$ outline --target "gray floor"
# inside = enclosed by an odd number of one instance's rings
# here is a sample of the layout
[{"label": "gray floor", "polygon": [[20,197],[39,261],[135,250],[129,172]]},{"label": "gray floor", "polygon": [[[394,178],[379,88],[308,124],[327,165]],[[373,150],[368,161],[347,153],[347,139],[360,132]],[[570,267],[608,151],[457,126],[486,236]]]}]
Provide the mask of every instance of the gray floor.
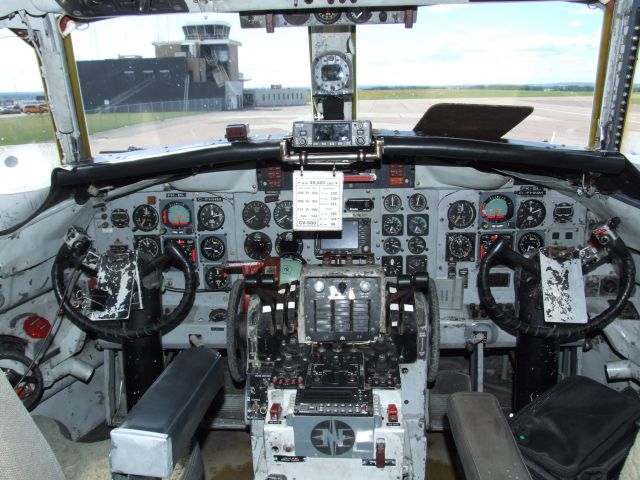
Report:
[{"label": "gray floor", "polygon": [[[55,421],[45,417],[36,417],[36,422],[54,451],[63,468],[65,474],[69,480],[110,480],[108,458],[110,443],[108,439],[91,442],[73,442],[67,439]],[[247,432],[233,431],[209,431],[202,445],[206,480],[243,480],[252,478],[252,470],[250,444],[250,437]],[[452,468],[452,460],[445,435],[441,433],[429,434],[428,445],[429,457],[427,465],[427,478],[442,480],[456,480],[457,478]],[[102,433],[107,432],[106,427]]]}]

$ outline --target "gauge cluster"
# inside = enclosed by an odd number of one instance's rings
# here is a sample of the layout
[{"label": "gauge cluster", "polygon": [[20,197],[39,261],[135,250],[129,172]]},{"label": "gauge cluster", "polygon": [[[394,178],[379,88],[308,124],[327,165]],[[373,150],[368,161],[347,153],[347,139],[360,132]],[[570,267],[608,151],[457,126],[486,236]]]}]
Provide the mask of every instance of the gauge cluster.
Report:
[{"label": "gauge cluster", "polygon": [[[338,233],[292,232],[293,214],[292,190],[287,189],[240,193],[206,193],[151,189],[97,205],[91,235],[100,251],[119,246],[134,248],[140,256],[151,260],[162,254],[169,242],[179,246],[197,267],[199,278],[199,295],[194,316],[211,326],[212,330],[224,332],[211,318],[211,312],[225,310],[231,285],[240,275],[239,271],[224,270],[225,262],[259,262],[275,256],[301,259],[310,264],[319,264],[327,253],[365,257],[358,262],[372,261],[383,268],[390,282],[399,275],[426,272],[436,281],[442,310],[457,318],[471,318],[479,311],[476,284],[479,263],[497,239],[506,238],[511,248],[523,254],[531,253],[544,246],[570,247],[584,244],[587,212],[580,203],[555,191],[521,185],[497,191],[434,189],[417,190],[408,186],[382,186],[377,184],[367,187],[345,187],[343,194],[343,231]],[[513,303],[513,272],[497,267],[492,275],[494,295],[500,303]],[[167,276],[164,304],[170,305],[180,297],[182,280],[178,273],[170,272]]]}]

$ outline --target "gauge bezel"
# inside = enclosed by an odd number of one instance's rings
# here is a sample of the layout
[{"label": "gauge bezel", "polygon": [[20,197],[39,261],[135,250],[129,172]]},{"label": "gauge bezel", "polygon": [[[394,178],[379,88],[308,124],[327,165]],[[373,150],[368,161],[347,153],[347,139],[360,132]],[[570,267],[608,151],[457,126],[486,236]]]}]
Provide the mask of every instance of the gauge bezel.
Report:
[{"label": "gauge bezel", "polygon": [[[402,251],[402,244],[399,238],[395,237],[396,236],[392,236],[386,238],[383,242],[383,249],[387,254],[392,256],[396,255]],[[393,244],[393,246],[390,245]]]},{"label": "gauge bezel", "polygon": [[[199,230],[214,231],[218,230],[223,227],[224,223],[226,219],[224,211],[220,206],[213,202],[209,202],[200,206],[197,213],[198,227]],[[221,220],[212,224],[205,222],[202,218],[206,209],[210,209],[215,210],[215,214],[221,215]]]},{"label": "gauge bezel", "polygon": [[527,232],[522,232],[518,238],[517,243],[518,252],[524,256],[529,250],[523,251],[522,247],[522,243],[525,238],[529,235],[535,235],[539,241],[540,244],[538,248],[541,248],[545,246],[545,241],[544,234],[539,231],[525,231]]},{"label": "gauge bezel", "polygon": [[[346,18],[350,21],[355,24],[363,24],[367,22],[371,19],[373,15],[373,11],[368,8],[356,8],[350,9],[346,12]],[[365,13],[365,18],[361,18],[353,19],[353,15],[355,11]]]},{"label": "gauge bezel", "polygon": [[[425,236],[429,234],[429,218],[427,214],[408,214],[407,217],[407,234],[414,236]],[[426,228],[424,232],[417,231],[415,225],[412,228],[412,221],[416,219],[420,219],[424,221],[425,228]]]},{"label": "gauge bezel", "polygon": [[[409,197],[408,204],[410,209],[415,212],[421,212],[425,210],[428,206],[428,202],[426,197],[424,194],[420,193],[414,193]],[[416,207],[415,203],[417,200],[415,199],[422,199],[424,202],[422,207]]]},{"label": "gauge bezel", "polygon": [[[284,200],[277,203],[276,204],[273,211],[273,218],[276,224],[281,228],[285,230],[291,230],[293,227],[293,200]],[[278,218],[278,212],[283,209],[286,208],[285,205],[291,205],[291,219],[287,222],[281,222],[281,218]]]},{"label": "gauge bezel", "polygon": [[[546,208],[543,202],[536,198],[531,198],[527,199],[524,199],[520,204],[516,213],[516,227],[522,229],[528,229],[535,228],[539,226],[545,221],[546,215]],[[542,214],[540,218],[534,216],[533,222],[531,223],[526,222],[527,218],[521,219],[522,213],[524,208],[527,208],[527,211],[530,211],[526,205],[536,203],[541,207]]]},{"label": "gauge bezel", "polygon": [[[390,236],[402,236],[404,233],[404,216],[401,214],[383,214],[382,217],[382,235],[387,237]],[[399,230],[395,231],[391,231],[388,222],[392,221],[399,222]]]},{"label": "gauge bezel", "polygon": [[[258,231],[256,231],[249,234],[245,237],[244,244],[244,251],[247,256],[252,259],[260,261],[268,257],[271,253],[273,249],[273,243],[270,237],[266,233]],[[261,257],[252,255],[249,247],[253,242],[263,241],[269,247],[266,250],[265,255]],[[257,238],[261,238],[258,241]]]},{"label": "gauge bezel", "polygon": [[[475,233],[451,233],[447,234],[446,241],[446,252],[447,260],[451,262],[474,261],[475,251]],[[468,243],[470,247],[469,251],[464,255],[460,256],[456,254],[451,249],[452,244],[456,241],[457,238],[465,238]]]},{"label": "gauge bezel", "polygon": [[[391,277],[395,277],[403,273],[403,257],[400,255],[395,256],[394,254],[389,256],[381,256],[381,266],[382,266],[386,276]],[[389,264],[392,260],[396,262],[393,271],[390,273],[388,269],[390,265]]]},{"label": "gauge bezel", "polygon": [[[350,92],[352,84],[353,68],[350,60],[343,53],[336,51],[328,51],[320,54],[314,59],[312,68],[313,82],[317,90],[321,93],[327,95],[338,95]],[[322,68],[328,65],[338,65],[343,73],[343,77],[335,80],[323,80],[322,75]]]},{"label": "gauge bezel", "polygon": [[[409,238],[407,245],[408,251],[414,255],[419,255],[426,251],[427,247],[425,239],[420,236],[414,236]],[[415,248],[414,242],[419,242],[419,248]]]},{"label": "gauge bezel", "polygon": [[[188,228],[193,224],[193,214],[192,201],[184,199],[174,199],[161,202],[160,215],[162,224],[173,231],[183,231]],[[188,220],[183,223],[173,223],[168,217],[168,211],[174,206],[178,206],[184,208],[188,214]]]},{"label": "gauge bezel", "polygon": [[[315,12],[313,17],[319,22],[324,25],[331,25],[337,22],[342,16],[342,12],[335,10],[323,10],[325,11]],[[328,14],[332,17],[328,19],[324,19],[320,16],[323,14]]]},{"label": "gauge bezel", "polygon": [[[227,254],[227,249],[225,239],[219,236],[215,235],[208,235],[201,238],[199,243],[200,255],[203,262],[220,262],[224,260]],[[205,253],[206,251],[204,247],[205,242],[215,241],[222,245],[222,250],[221,254],[211,257]]]},{"label": "gauge bezel", "polygon": [[[418,255],[408,255],[406,258],[406,266],[405,270],[407,274],[413,274],[419,272],[427,272],[428,266],[428,259],[426,255],[422,255],[416,254]],[[418,261],[424,264],[424,269],[416,270],[418,269],[413,268],[412,264],[417,261]]]},{"label": "gauge bezel", "polygon": [[[514,203],[512,198],[505,194],[499,193],[489,194],[481,203],[480,208],[480,216],[485,221],[492,224],[499,224],[510,221],[514,214]],[[488,203],[497,200],[504,201],[506,209],[504,216],[492,215],[487,215],[486,208]]]},{"label": "gauge bezel", "polygon": [[[553,218],[555,223],[562,223],[560,224],[570,223],[573,219],[574,214],[575,216],[575,209],[574,204],[567,202],[562,202],[555,205],[553,211]],[[561,208],[570,208],[571,212],[569,213],[565,213],[559,214],[557,210]]]},{"label": "gauge bezel", "polygon": [[[132,221],[134,225],[138,230],[147,232],[156,229],[159,223],[159,215],[157,210],[153,206],[146,204],[142,204],[135,207],[132,214]],[[142,226],[139,222],[137,218],[137,213],[142,210],[144,210],[152,213],[153,218],[151,226],[147,227]]]},{"label": "gauge bezel", "polygon": [[[261,230],[268,227],[271,220],[271,211],[266,203],[262,201],[258,200],[254,200],[245,204],[242,211],[242,219],[245,225],[253,230]],[[254,206],[259,207],[262,215],[261,217],[258,217],[256,221],[248,221],[247,218],[249,210]]]},{"label": "gauge bezel", "polygon": [[[476,209],[474,204],[467,200],[462,199],[455,201],[449,205],[447,212],[447,219],[450,228],[463,229],[468,228],[473,225],[476,219],[477,215]],[[459,205],[464,205],[465,209],[470,210],[471,214],[471,218],[463,218],[464,221],[461,224],[459,221],[453,222],[452,220],[454,206],[455,207]]]},{"label": "gauge bezel", "polygon": [[[213,266],[206,269],[203,273],[204,280],[205,284],[210,290],[215,291],[225,290],[228,286],[229,282],[228,276],[225,276],[223,267],[219,266]],[[210,283],[209,273],[215,270],[222,272],[222,276],[217,277],[219,278],[223,278],[225,283],[220,286],[215,286]],[[216,310],[222,310],[221,308]]]},{"label": "gauge bezel", "polygon": [[[294,254],[301,255],[303,251],[304,247],[303,240],[296,232],[290,231],[286,231],[278,234],[274,242],[274,246],[273,247],[276,253],[280,256],[288,254]],[[297,245],[296,251],[281,251],[280,247],[282,242],[282,238],[287,235],[292,235],[293,237],[292,243],[294,241]]]},{"label": "gauge bezel", "polygon": [[[151,241],[155,246],[157,251],[152,255],[146,258],[152,259],[157,258],[161,253],[161,242],[159,237],[155,235],[135,235],[133,241],[134,249],[139,252],[139,244],[142,242]],[[146,253],[142,253],[143,256]]]},{"label": "gauge bezel", "polygon": [[[117,208],[112,210],[109,218],[113,227],[118,228],[124,228],[129,227],[130,217],[126,209],[122,208]],[[124,221],[120,220],[114,220],[114,214],[124,214]]]},{"label": "gauge bezel", "polygon": [[[397,212],[401,210],[403,205],[401,197],[399,195],[392,193],[393,194],[386,195],[383,199],[383,203],[384,209],[388,212],[393,213]],[[396,199],[398,203],[397,206],[392,206],[390,207],[387,202],[391,199]]]}]

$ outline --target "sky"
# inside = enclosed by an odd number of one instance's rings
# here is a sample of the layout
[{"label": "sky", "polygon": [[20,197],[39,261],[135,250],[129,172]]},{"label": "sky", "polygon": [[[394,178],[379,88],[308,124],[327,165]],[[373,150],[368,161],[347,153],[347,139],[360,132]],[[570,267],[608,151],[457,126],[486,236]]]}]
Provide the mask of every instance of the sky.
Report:
[{"label": "sky", "polygon": [[[524,3],[422,6],[418,11],[417,22],[412,29],[405,29],[403,25],[363,25],[357,29],[357,73],[359,85],[442,85],[551,83],[566,82],[594,82],[602,17],[601,12],[580,4],[557,2],[530,2]],[[261,29],[241,29],[238,14],[184,15],[122,18],[97,22],[72,35],[76,57],[80,60],[115,58],[119,55],[141,55],[152,58],[154,51],[151,42],[183,39],[181,25],[186,21],[195,21],[199,19],[223,20],[231,24],[231,38],[242,43],[239,53],[240,70],[248,80],[244,86],[250,88],[281,84],[285,86],[310,86],[310,75],[307,28],[281,28],[270,34]],[[0,65],[4,66],[0,81],[0,92],[41,91],[34,53],[9,31],[0,29]]]}]

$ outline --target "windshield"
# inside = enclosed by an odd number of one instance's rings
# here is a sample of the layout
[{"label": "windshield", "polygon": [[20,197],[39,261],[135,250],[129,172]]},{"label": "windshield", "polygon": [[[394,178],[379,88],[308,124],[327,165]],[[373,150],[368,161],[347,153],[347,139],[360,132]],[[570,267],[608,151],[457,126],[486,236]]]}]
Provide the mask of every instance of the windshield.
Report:
[{"label": "windshield", "polygon": [[[308,28],[277,28],[273,34],[261,29],[241,29],[238,14],[182,15],[114,19],[96,22],[72,34],[93,154],[223,139],[226,124],[249,122],[252,134],[289,133],[293,121],[312,118]],[[510,3],[420,7],[416,22],[410,30],[401,25],[362,25],[357,27],[358,118],[371,119],[375,128],[411,130],[429,106],[442,102],[531,106],[535,110],[523,123],[507,134],[507,138],[587,146],[603,12],[585,5],[556,2],[531,2],[527,4]],[[326,80],[335,80],[337,69],[330,66],[320,72]]]}]

